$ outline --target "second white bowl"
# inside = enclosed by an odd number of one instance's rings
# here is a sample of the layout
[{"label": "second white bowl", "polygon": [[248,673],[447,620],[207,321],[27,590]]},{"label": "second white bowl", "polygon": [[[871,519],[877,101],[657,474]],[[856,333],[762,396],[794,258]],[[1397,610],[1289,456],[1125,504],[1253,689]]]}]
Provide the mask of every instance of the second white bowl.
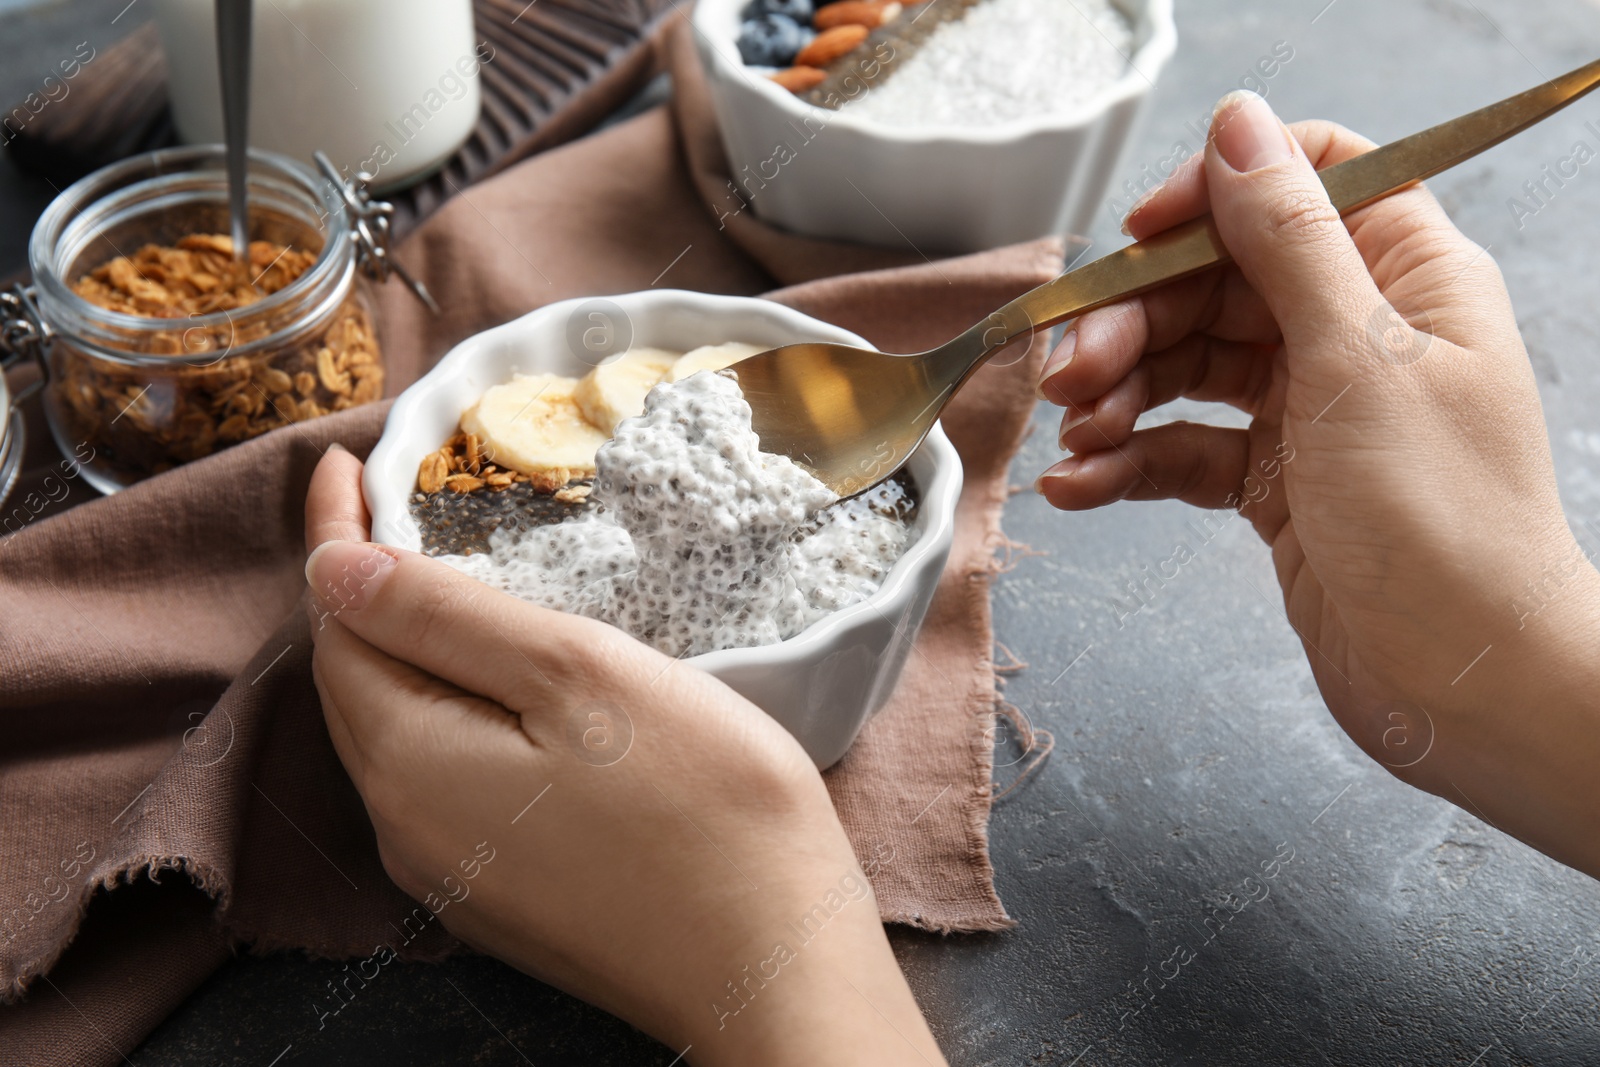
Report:
[{"label": "second white bowl", "polygon": [[742,64],[735,44],[744,0],[697,0],[692,20],[737,192],[730,190],[720,211],[740,210],[744,201],[763,219],[800,234],[897,247],[909,244],[925,253],[979,251],[1049,235],[1086,233],[1159,73],[1175,51],[1177,38],[1171,0],[1113,0],[1134,23],[1135,49],[1127,72],[1085,107],[987,126],[893,126],[852,115],[848,102],[838,111],[813,106]]}]

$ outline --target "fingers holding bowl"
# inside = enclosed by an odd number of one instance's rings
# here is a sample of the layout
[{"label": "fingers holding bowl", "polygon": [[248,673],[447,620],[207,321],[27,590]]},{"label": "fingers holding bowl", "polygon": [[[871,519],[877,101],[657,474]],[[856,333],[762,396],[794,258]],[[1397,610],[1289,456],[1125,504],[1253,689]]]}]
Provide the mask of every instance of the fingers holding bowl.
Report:
[{"label": "fingers holding bowl", "polygon": [[520,734],[520,721],[496,704],[386,654],[336,622],[324,630],[313,656],[313,674],[335,749],[361,792],[366,793],[374,768],[383,773],[422,774],[425,768],[396,766],[419,753],[431,760],[448,758],[467,741],[475,754],[484,743],[496,746]]},{"label": "fingers holding bowl", "polygon": [[366,541],[370,535],[370,520],[361,487],[363,463],[342,446],[334,443],[322,457],[313,473],[307,495],[305,518],[305,534],[307,553],[311,552],[324,542],[331,540]]},{"label": "fingers holding bowl", "polygon": [[[370,520],[361,487],[362,462],[336,445],[319,461],[308,490],[306,510],[307,580],[311,590],[312,639],[320,641],[336,628],[347,629],[371,649],[398,664],[411,664],[443,680],[514,706],[511,695],[551,683],[528,644],[511,636],[541,631],[551,637],[557,660],[564,651],[562,624],[543,625],[523,617],[530,613],[548,615],[424,556],[369,542]],[[506,655],[490,655],[487,650],[507,645]]]},{"label": "fingers holding bowl", "polygon": [[[368,517],[360,486],[362,463],[343,449],[331,449],[315,470],[307,498],[306,532],[311,552],[306,564],[312,636],[319,649],[316,665],[330,727],[343,757],[351,746],[339,740],[352,732],[351,708],[371,706],[370,692],[388,692],[398,707],[401,681],[411,690],[434,683],[461,697],[476,695],[515,713],[524,732],[536,742],[559,724],[566,708],[595,686],[596,678],[621,687],[656,678],[671,661],[611,627],[591,619],[541,608],[499,591],[426,556],[368,542]],[[365,679],[340,687],[340,678]]]},{"label": "fingers holding bowl", "polygon": [[307,561],[307,575],[319,615],[313,627],[342,626],[385,654],[471,692],[491,698],[517,711],[529,707],[583,659],[586,645],[581,630],[599,623],[534,607],[423,555],[365,542],[335,540],[320,545]]}]

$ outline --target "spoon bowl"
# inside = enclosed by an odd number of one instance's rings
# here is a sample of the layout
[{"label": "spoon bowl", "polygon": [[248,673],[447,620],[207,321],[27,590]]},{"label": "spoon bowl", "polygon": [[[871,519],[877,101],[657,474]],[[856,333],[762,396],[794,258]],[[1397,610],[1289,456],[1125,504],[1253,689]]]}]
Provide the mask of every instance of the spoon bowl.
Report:
[{"label": "spoon bowl", "polygon": [[841,497],[857,494],[892,474],[917,447],[935,423],[949,388],[937,378],[937,366],[921,356],[885,353],[832,343],[811,342],[787,345],[743,360],[731,367],[752,410],[754,428],[764,450],[785,455],[804,465]]}]

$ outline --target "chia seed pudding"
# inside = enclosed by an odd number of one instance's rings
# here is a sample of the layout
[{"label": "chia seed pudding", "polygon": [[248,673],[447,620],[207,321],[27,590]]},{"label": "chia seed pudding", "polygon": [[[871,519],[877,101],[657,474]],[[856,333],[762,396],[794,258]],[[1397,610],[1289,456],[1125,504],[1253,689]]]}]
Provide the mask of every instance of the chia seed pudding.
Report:
[{"label": "chia seed pudding", "polygon": [[552,494],[533,483],[518,483],[500,491],[416,493],[410,508],[421,529],[423,550],[470,575],[530,602],[607,621],[673,656],[774,643],[794,636],[823,617],[873,595],[911,540],[917,507],[917,487],[904,470],[868,492],[843,501],[788,458],[762,452],[750,424],[750,411],[733,377],[706,370],[650,390],[641,415],[623,420],[596,454],[594,477],[574,481],[592,487],[590,494]]},{"label": "chia seed pudding", "polygon": [[1131,20],[1109,0],[981,0],[959,17],[938,25],[916,50],[897,63],[892,74],[848,106],[853,115],[897,126],[987,126],[1032,116],[1055,114],[1084,105],[1125,74],[1135,43]]}]

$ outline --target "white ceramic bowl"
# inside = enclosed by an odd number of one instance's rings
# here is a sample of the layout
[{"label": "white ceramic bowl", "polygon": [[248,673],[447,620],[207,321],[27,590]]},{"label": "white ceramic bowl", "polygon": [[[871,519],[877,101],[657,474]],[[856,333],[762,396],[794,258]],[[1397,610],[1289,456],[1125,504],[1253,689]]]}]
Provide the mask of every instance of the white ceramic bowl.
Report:
[{"label": "white ceramic bowl", "polygon": [[[488,388],[518,373],[557,373],[579,377],[597,362],[595,342],[604,354],[618,342],[681,351],[731,340],[778,345],[807,339],[872,347],[852,333],[771,301],[670,290],[653,291],[556,303],[464,340],[397,399],[365,468],[364,487],[377,541],[403,549],[420,550],[420,530],[408,510],[420,461],[456,432],[461,414]],[[949,554],[962,475],[960,456],[937,425],[907,464],[921,494],[913,539],[877,593],[858,604],[832,614],[780,644],[708,653],[684,661],[717,677],[771,715],[799,740],[820,768],[836,762],[892,692]]]},{"label": "white ceramic bowl", "polygon": [[[852,114],[848,103],[836,111],[812,106],[741,63],[736,44],[741,10],[749,0],[698,0],[692,17],[722,136],[739,195],[762,219],[797,233],[888,246],[912,245],[925,253],[979,251],[1052,234],[1086,234],[1159,73],[1177,48],[1171,0],[1114,0],[1136,26],[1132,69],[1081,108],[980,127],[887,125]],[[722,210],[740,209],[731,189]]]}]

